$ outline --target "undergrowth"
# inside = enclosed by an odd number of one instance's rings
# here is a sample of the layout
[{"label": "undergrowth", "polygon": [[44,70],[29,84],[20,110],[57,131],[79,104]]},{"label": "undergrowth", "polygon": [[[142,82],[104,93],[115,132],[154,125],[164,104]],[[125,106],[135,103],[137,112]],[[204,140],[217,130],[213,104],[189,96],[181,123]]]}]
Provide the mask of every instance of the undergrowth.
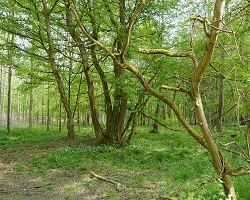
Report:
[{"label": "undergrowth", "polygon": [[[48,132],[43,127],[38,126],[30,129],[22,127],[13,128],[10,136],[1,128],[0,140],[1,152],[8,152],[21,150],[28,154],[38,149],[48,149],[42,153],[31,156],[27,160],[17,159],[15,162],[16,169],[31,174],[44,175],[54,170],[59,170],[63,176],[71,176],[72,171],[81,173],[83,177],[89,176],[89,172],[93,171],[98,174],[106,175],[118,181],[127,188],[147,188],[152,189],[141,199],[154,199],[159,196],[173,196],[182,199],[225,199],[221,185],[218,181],[213,169],[208,153],[184,132],[177,132],[164,129],[158,134],[149,134],[150,127],[140,127],[138,130],[139,134],[134,135],[131,144],[125,147],[107,146],[97,146],[90,140],[91,136],[91,128],[84,128],[77,135],[78,143],[76,147],[72,148],[68,146],[66,132],[59,133],[54,127]],[[239,200],[246,200],[250,197],[249,184],[249,176],[233,178]],[[116,190],[111,193],[108,189],[101,192],[107,193],[111,199],[117,199]],[[76,183],[81,186],[85,187],[96,183],[88,180],[87,182]],[[5,158],[3,153],[0,158]]]}]

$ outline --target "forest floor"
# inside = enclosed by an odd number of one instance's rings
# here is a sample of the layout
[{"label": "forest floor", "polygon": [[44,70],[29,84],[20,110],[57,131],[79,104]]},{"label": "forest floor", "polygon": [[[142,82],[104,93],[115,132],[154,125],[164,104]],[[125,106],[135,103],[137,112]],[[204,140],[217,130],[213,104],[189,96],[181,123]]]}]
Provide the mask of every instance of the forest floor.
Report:
[{"label": "forest floor", "polygon": [[[12,147],[5,149],[0,148],[0,200],[45,200],[49,199],[54,200],[60,200],[64,199],[75,200],[83,200],[120,199],[144,199],[145,193],[154,193],[152,189],[148,186],[147,187],[129,188],[122,185],[117,181],[110,179],[112,181],[102,181],[96,179],[89,173],[82,173],[81,171],[74,169],[66,170],[63,168],[56,168],[45,171],[41,173],[31,173],[24,169],[20,169],[19,164],[32,159],[32,158],[39,157],[44,154],[49,154],[57,149],[68,145],[64,138],[60,140],[43,143],[45,142],[41,140],[35,145],[29,144]],[[95,145],[94,138],[88,136],[86,137],[81,137],[82,144],[89,146]],[[109,178],[104,173],[104,178]],[[109,194],[110,191],[115,194]],[[154,188],[153,183],[151,188]]]},{"label": "forest floor", "polygon": [[[99,200],[103,199],[112,200],[135,200],[139,199],[144,200],[159,199],[187,199],[191,200],[202,199],[224,199],[221,185],[216,181],[211,181],[214,175],[212,167],[207,152],[194,142],[185,134],[174,132],[165,132],[164,130],[159,134],[149,134],[149,128],[147,127],[140,130],[140,134],[135,135],[132,142],[129,146],[122,148],[107,146],[96,146],[90,128],[82,130],[82,133],[77,134],[78,145],[74,148],[69,147],[64,133],[59,133],[55,130],[47,132],[39,127],[31,129],[25,128],[16,128],[12,131],[11,135],[7,135],[0,126],[0,200],[61,200],[65,199],[74,200]],[[250,194],[248,190],[249,176],[242,179],[236,179],[236,188],[239,194],[241,200],[247,200]]]},{"label": "forest floor", "polygon": [[[47,144],[44,151],[44,145],[40,149],[29,147],[20,151],[16,150],[12,151],[0,150],[1,159],[0,166],[0,200],[40,200],[51,199],[55,200],[68,199],[72,200],[89,199],[94,200],[105,199],[109,199],[109,196],[104,194],[102,195],[98,193],[108,187],[112,190],[112,187],[120,193],[121,193],[121,199],[134,199],[126,194],[122,194],[124,192],[109,184],[103,184],[97,181],[93,184],[82,184],[85,182],[87,183],[92,181],[93,177],[89,174],[83,174],[77,170],[72,169],[65,172],[64,168],[47,170],[45,173],[35,174],[31,174],[22,170],[18,170],[16,163],[32,159],[32,157],[38,157],[43,154],[46,154],[58,148],[61,144],[56,147],[54,142],[51,144]],[[129,198],[122,198],[122,196],[126,196]]]},{"label": "forest floor", "polygon": [[[15,164],[23,161],[32,159],[34,157],[38,157],[43,154],[46,154],[60,147],[65,144],[59,143],[56,146],[54,142],[44,145],[41,144],[40,149],[36,144],[35,148],[29,147],[23,148],[19,150],[4,150],[0,149],[1,160],[0,161],[0,200],[45,200],[49,199],[54,200],[63,200],[61,199],[78,200],[83,199],[90,200],[109,199],[108,195],[99,195],[97,191],[103,190],[107,185],[102,185],[97,183],[94,185],[86,185],[84,186],[77,183],[87,182],[92,179],[90,175],[91,174],[83,176],[83,174],[77,170],[72,169],[65,174],[65,171],[62,169],[56,169],[48,170],[44,173],[38,174],[31,174],[24,171],[26,170],[19,170]],[[108,188],[113,186],[108,185]]]}]

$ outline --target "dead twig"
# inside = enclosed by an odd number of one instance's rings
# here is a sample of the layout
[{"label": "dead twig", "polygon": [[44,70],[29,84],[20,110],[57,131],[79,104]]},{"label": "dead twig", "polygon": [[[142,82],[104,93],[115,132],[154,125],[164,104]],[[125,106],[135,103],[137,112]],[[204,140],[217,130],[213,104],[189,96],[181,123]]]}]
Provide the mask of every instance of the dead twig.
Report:
[{"label": "dead twig", "polygon": [[121,187],[122,187],[121,183],[118,182],[110,179],[109,178],[98,175],[92,171],[90,171],[90,174],[94,177],[100,180],[111,183],[116,186],[116,190],[120,191]]}]

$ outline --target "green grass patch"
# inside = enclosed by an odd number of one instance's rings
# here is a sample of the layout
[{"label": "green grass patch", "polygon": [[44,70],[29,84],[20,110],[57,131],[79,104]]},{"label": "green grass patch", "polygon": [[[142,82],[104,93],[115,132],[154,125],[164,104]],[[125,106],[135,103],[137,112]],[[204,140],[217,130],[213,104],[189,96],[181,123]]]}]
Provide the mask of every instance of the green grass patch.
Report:
[{"label": "green grass patch", "polygon": [[[144,195],[144,199],[153,199],[160,195],[165,196],[175,196],[181,199],[225,199],[220,183],[210,180],[214,175],[214,171],[208,153],[199,145],[185,133],[166,130],[162,130],[160,134],[148,134],[149,127],[144,127],[133,138],[131,144],[123,148],[108,146],[99,146],[84,144],[83,137],[91,137],[91,128],[83,129],[77,136],[79,140],[83,142],[72,148],[65,145],[52,149],[48,152],[35,155],[24,161],[20,161],[16,162],[16,169],[32,174],[43,175],[55,170],[59,170],[62,177],[70,177],[72,174],[72,170],[85,175],[89,175],[90,170],[102,175],[108,175],[113,179],[117,180],[128,188],[150,188],[150,192]],[[17,150],[27,145],[32,147],[46,144],[57,141],[59,142],[65,140],[65,133],[59,133],[55,130],[50,132],[43,131],[39,126],[31,129],[27,129],[18,128],[14,129],[11,135],[2,134],[0,139],[3,149],[13,149]],[[250,192],[247,188],[249,184],[249,176],[239,177],[234,179],[236,189],[238,194],[238,198],[243,200],[250,196]],[[88,186],[97,183],[89,180],[87,182],[75,183],[64,189],[73,192],[79,185]],[[110,193],[110,187],[100,193],[105,194],[110,194],[114,200],[118,198],[116,192]],[[45,191],[53,190],[53,187],[44,188]]]}]

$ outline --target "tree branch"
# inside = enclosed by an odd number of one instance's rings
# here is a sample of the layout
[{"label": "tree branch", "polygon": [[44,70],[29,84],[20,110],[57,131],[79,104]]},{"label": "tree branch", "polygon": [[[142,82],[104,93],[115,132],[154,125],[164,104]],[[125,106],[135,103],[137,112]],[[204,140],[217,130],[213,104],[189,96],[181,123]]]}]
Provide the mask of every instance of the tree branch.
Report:
[{"label": "tree branch", "polygon": [[[93,38],[88,32],[81,22],[77,13],[75,9],[70,3],[68,0],[68,2],[70,11],[71,11],[74,16],[76,21],[82,32],[88,39],[100,48],[106,52],[106,54],[107,54],[112,58],[115,63],[119,63],[117,59],[115,54],[113,53],[106,47],[101,43]],[[64,1],[67,3],[67,0]]]},{"label": "tree branch", "polygon": [[187,90],[183,88],[173,87],[168,86],[164,85],[162,85],[161,88],[164,89],[174,91],[178,91],[188,94],[190,96],[191,95],[190,91]]},{"label": "tree branch", "polygon": [[124,55],[128,47],[130,40],[131,30],[134,23],[136,19],[136,18],[143,8],[147,1],[143,0],[145,1],[142,0],[141,3],[138,8],[134,13],[130,19],[129,22],[128,27],[126,33],[125,43],[123,48],[121,52],[121,57],[124,58]]},{"label": "tree branch", "polygon": [[192,59],[193,53],[192,51],[184,52],[174,52],[163,49],[145,49],[139,48],[138,51],[139,53],[148,54],[161,54],[172,57],[191,57]]},{"label": "tree branch", "polygon": [[177,129],[171,128],[167,126],[166,125],[163,120],[161,120],[158,118],[154,116],[150,115],[147,114],[141,111],[138,111],[138,112],[148,118],[153,120],[154,121],[167,129],[174,131],[184,131],[180,129]]},{"label": "tree branch", "polygon": [[100,180],[111,183],[117,187],[115,188],[119,191],[122,185],[120,185],[122,184],[118,182],[102,176],[98,175],[92,171],[90,171],[90,174],[94,177]]},{"label": "tree branch", "polygon": [[243,166],[237,167],[231,167],[227,166],[228,171],[226,173],[227,175],[238,176],[246,175],[250,175],[250,167]]}]

